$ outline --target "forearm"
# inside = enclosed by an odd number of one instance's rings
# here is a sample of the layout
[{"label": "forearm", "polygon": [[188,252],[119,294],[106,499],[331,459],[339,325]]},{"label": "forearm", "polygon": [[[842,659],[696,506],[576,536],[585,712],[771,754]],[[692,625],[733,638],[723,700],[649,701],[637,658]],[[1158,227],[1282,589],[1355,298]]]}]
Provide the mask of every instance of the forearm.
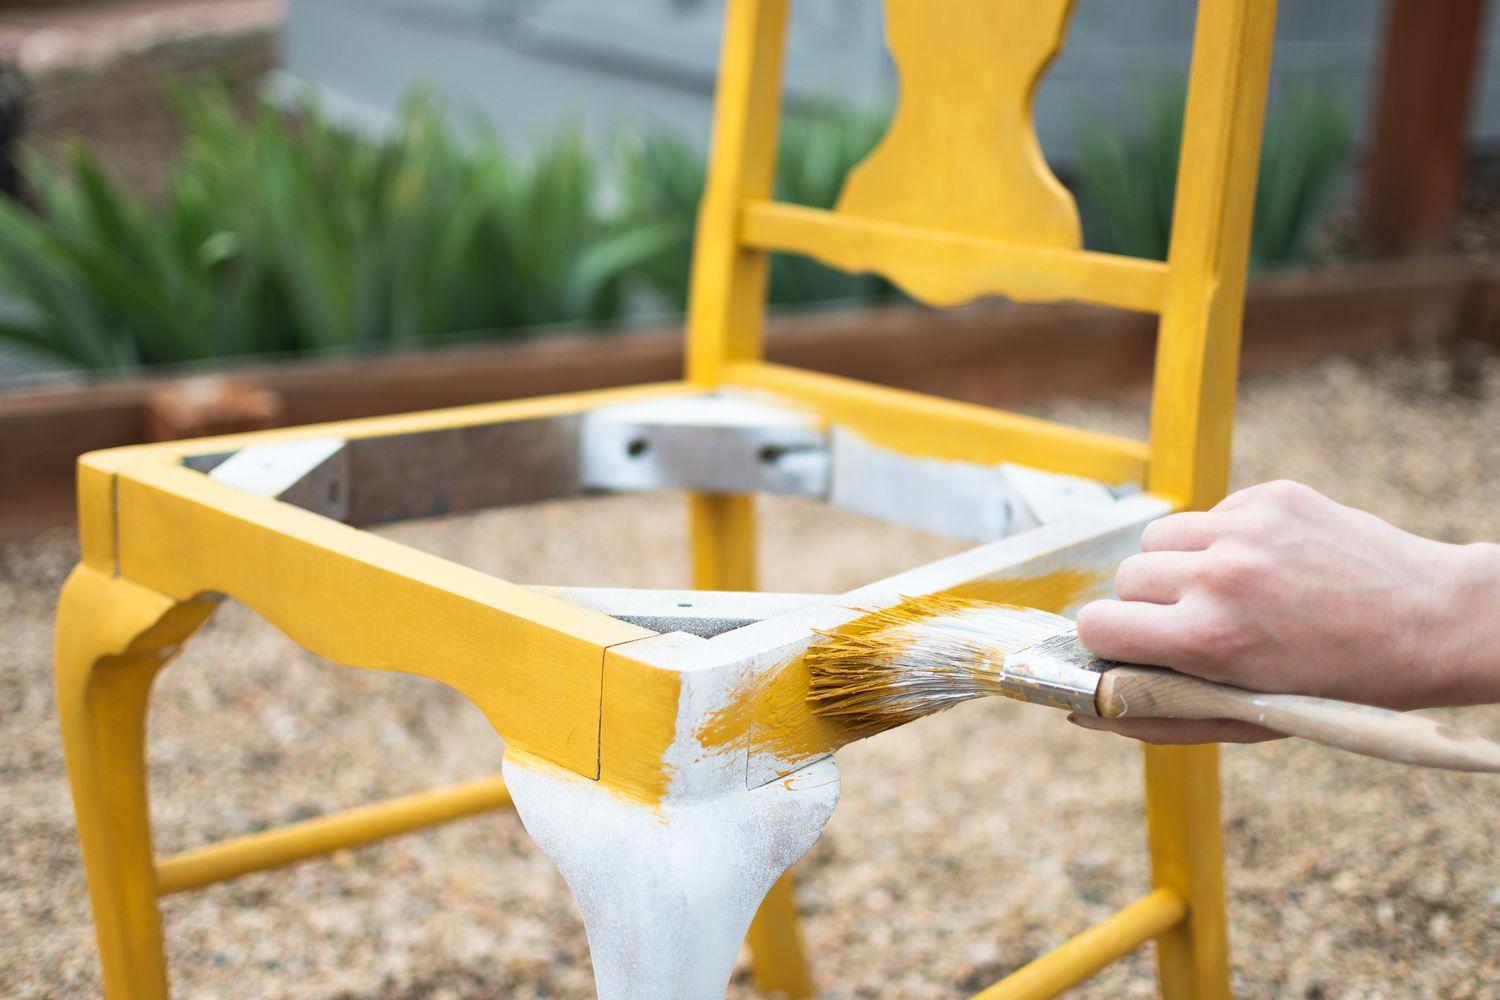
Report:
[{"label": "forearm", "polygon": [[1450,613],[1444,617],[1446,635],[1433,637],[1431,645],[1438,662],[1433,665],[1442,685],[1433,703],[1450,704],[1479,704],[1500,703],[1500,544],[1476,543],[1455,547],[1449,593]]}]

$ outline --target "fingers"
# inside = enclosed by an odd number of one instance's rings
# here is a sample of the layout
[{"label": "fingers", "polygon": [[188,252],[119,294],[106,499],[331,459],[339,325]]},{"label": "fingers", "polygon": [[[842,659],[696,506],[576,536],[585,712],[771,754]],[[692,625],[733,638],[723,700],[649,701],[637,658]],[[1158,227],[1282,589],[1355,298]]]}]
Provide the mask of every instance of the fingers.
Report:
[{"label": "fingers", "polygon": [[1232,493],[1227,496],[1213,507],[1210,512],[1221,513],[1241,508],[1261,498],[1266,484],[1258,484],[1258,485],[1245,488]]},{"label": "fingers", "polygon": [[1206,549],[1225,532],[1224,520],[1217,507],[1214,512],[1184,512],[1166,516],[1148,524],[1142,534],[1141,546],[1144,552],[1165,551],[1201,551]]},{"label": "fingers", "polygon": [[1283,735],[1252,724],[1230,720],[1193,720],[1140,718],[1132,719],[1104,719],[1088,715],[1069,714],[1068,720],[1082,728],[1113,733],[1154,745],[1191,745],[1211,743],[1254,743],[1283,738]]},{"label": "fingers", "polygon": [[1196,580],[1198,567],[1203,557],[1195,552],[1160,551],[1136,554],[1123,560],[1117,570],[1115,578],[1115,591],[1120,600],[1160,604],[1171,604],[1179,601]]},{"label": "fingers", "polygon": [[1186,632],[1181,605],[1105,600],[1090,603],[1078,611],[1077,626],[1079,638],[1094,656],[1121,661],[1164,666],[1180,666],[1186,658],[1183,637]]}]

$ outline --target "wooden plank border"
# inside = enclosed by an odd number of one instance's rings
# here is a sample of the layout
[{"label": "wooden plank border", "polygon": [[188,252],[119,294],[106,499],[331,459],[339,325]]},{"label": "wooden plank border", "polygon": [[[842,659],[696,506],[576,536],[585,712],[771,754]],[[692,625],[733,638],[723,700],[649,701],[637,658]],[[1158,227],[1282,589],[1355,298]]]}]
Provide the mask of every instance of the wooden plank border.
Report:
[{"label": "wooden plank border", "polygon": [[[1154,317],[1074,304],[1020,306],[1001,304],[938,312],[910,306],[819,312],[773,319],[767,334],[768,358],[777,363],[980,403],[1013,407],[1055,396],[1141,395],[1149,385],[1155,337]],[[322,422],[679,378],[683,362],[682,332],[673,329],[477,344],[416,354],[253,363],[222,370],[277,394],[283,424]],[[1443,256],[1265,275],[1252,284],[1248,295],[1242,371],[1250,376],[1289,370],[1331,355],[1366,356],[1412,342],[1441,342],[1473,337],[1500,344],[1500,264]],[[73,520],[74,458],[82,452],[149,441],[149,397],[182,374],[30,388],[0,395],[0,540],[17,539]]]}]

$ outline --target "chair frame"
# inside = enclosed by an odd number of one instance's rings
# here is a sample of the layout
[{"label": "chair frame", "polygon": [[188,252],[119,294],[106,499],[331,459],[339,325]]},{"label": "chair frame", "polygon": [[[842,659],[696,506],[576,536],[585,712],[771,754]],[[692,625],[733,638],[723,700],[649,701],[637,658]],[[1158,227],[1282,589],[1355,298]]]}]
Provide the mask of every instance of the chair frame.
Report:
[{"label": "chair frame", "polygon": [[[759,985],[803,997],[813,992],[785,870],[813,841],[836,800],[838,731],[806,710],[801,655],[821,630],[849,625],[862,609],[955,588],[1062,611],[1108,591],[1110,571],[1157,515],[1213,505],[1225,492],[1253,196],[1275,10],[1262,0],[1201,0],[1197,21],[1170,253],[1165,263],[924,227],[905,220],[786,206],[770,200],[789,0],[729,0],[709,180],[699,215],[685,381],[94,453],[79,459],[80,559],[58,609],[58,703],[107,996],[151,999],[168,994],[158,897],[512,803],[568,879],[584,908],[602,996],[704,996],[723,986],[738,938],[665,986],[631,983],[641,972],[621,956],[673,952],[610,916],[587,882],[599,847],[569,843],[565,818],[578,802],[613,802],[654,851],[682,815],[730,825],[745,807],[786,818],[786,834],[770,833],[753,878],[714,897],[749,933]],[[835,597],[725,594],[713,614],[671,615],[679,601],[639,594],[548,592],[495,579],[357,529],[383,520],[582,493],[591,488],[689,488],[696,591],[755,590],[753,491],[810,492],[781,447],[837,447],[837,434],[852,435],[890,461],[988,468],[1004,462],[1146,491]],[[383,803],[158,859],[151,845],[144,744],[145,715],[153,678],[225,595],[241,600],[306,648],[344,665],[411,672],[447,683],[472,699],[506,740],[505,777]],[[851,270],[879,270],[935,305],[996,293],[1022,299],[1070,298],[1161,315],[1149,445],[1027,417],[770,364],[760,357],[767,267],[771,251],[799,252]],[[1162,996],[1203,1000],[1229,996],[1217,747],[1144,748],[1152,889],[1138,902],[978,995],[989,999],[1052,996],[1145,942],[1155,939]],[[687,450],[633,487],[588,467],[590,446],[623,428]],[[477,478],[465,469],[473,455],[523,456],[521,475]],[[435,464],[443,495],[395,483],[416,455]],[[663,904],[659,922],[689,934],[693,914]],[[762,458],[711,469],[727,442]]]}]

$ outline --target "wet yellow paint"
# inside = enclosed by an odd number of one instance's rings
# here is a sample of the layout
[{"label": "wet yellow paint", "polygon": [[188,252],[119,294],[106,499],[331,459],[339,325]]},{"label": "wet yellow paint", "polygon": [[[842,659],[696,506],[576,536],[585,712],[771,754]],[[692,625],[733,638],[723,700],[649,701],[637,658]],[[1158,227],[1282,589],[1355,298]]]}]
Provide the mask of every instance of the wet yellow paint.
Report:
[{"label": "wet yellow paint", "polygon": [[633,659],[620,647],[606,650],[600,728],[600,783],[619,798],[657,808],[668,793],[675,770],[667,758],[675,736],[681,689],[680,675],[674,671],[660,669]]},{"label": "wet yellow paint", "polygon": [[[740,691],[732,702],[710,716],[696,733],[704,748],[720,752],[739,751],[776,760],[778,772],[785,774],[843,746],[892,726],[873,727],[856,720],[831,718],[819,715],[809,697],[812,693],[812,674],[805,655],[793,658]],[[874,610],[829,632],[831,638],[855,637],[888,628],[891,614],[906,608],[908,613],[942,613],[942,598],[1016,605],[1057,613],[1075,604],[1106,592],[1111,574],[1104,569],[1062,569],[1032,577],[975,580],[932,594],[906,598],[889,608]]]},{"label": "wet yellow paint", "polygon": [[1059,614],[1076,603],[1106,593],[1108,583],[1113,577],[1113,569],[1059,569],[1039,576],[1022,579],[974,580],[942,592],[946,596],[1017,605]]},{"label": "wet yellow paint", "polygon": [[752,730],[759,736],[763,732],[775,733],[780,738],[759,742],[763,749],[774,748],[797,755],[822,755],[829,746],[844,745],[838,738],[843,726],[837,722],[812,715],[809,706],[811,675],[798,656],[741,689],[729,703],[709,716],[697,733],[698,740],[705,749],[718,752],[743,750],[751,746]]}]

